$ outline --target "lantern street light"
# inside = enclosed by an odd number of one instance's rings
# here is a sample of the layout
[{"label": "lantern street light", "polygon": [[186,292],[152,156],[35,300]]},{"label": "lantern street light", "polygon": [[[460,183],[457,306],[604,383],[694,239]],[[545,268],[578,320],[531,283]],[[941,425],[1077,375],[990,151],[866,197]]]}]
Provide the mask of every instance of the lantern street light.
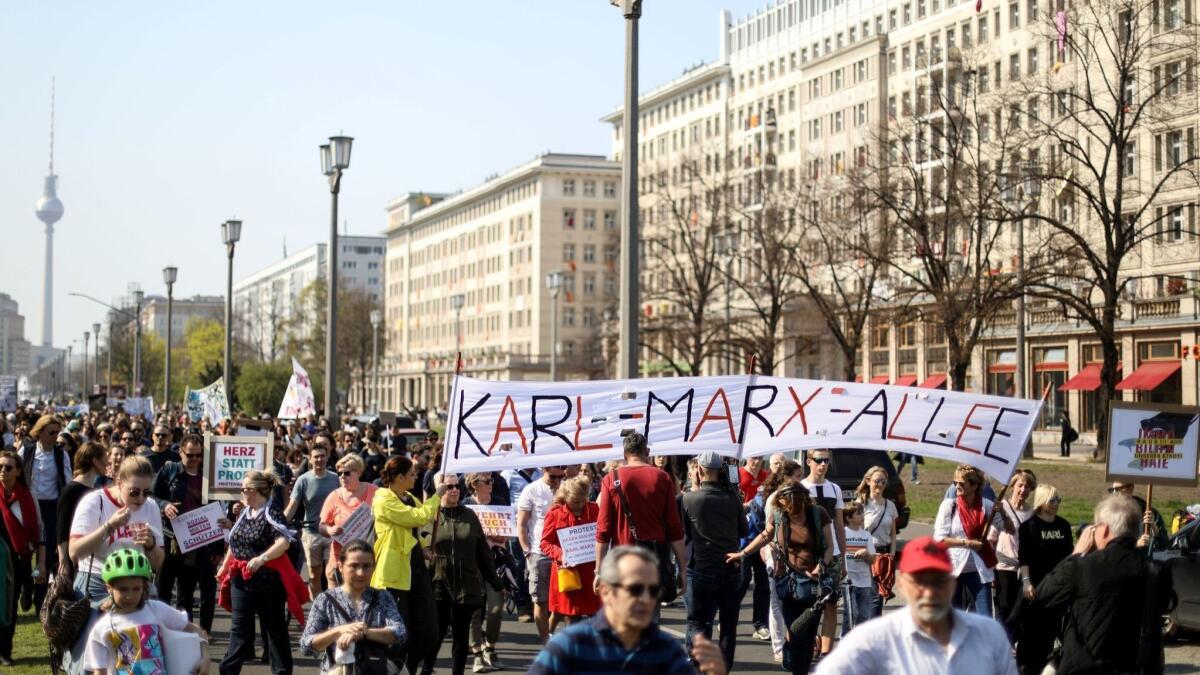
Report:
[{"label": "lantern street light", "polygon": [[171,376],[171,362],[173,315],[173,286],[177,278],[177,269],[174,265],[163,268],[163,280],[167,287],[167,314],[166,337],[164,389],[163,402],[164,409],[169,411]]},{"label": "lantern street light", "polygon": [[332,429],[335,422],[336,410],[336,329],[338,258],[339,249],[337,227],[338,199],[342,174],[349,167],[353,138],[339,135],[328,138],[330,143],[320,145],[320,151],[323,174],[328,177],[331,199],[330,235],[327,256],[328,269],[327,276],[327,300],[324,408]]},{"label": "lantern street light", "polygon": [[223,374],[223,385],[228,405],[232,388],[231,366],[232,362],[232,294],[233,262],[236,244],[240,239],[242,224],[240,220],[226,220],[221,226],[222,239],[227,249],[227,280],[225,310],[225,336]]},{"label": "lantern street light", "polygon": [[372,389],[372,408],[374,412],[378,412],[378,397],[379,375],[378,350],[378,332],[382,317],[379,309],[370,310],[369,317],[373,330],[373,357],[372,362],[373,366]]},{"label": "lantern street light", "polygon": [[83,379],[83,396],[86,397],[89,390],[88,354],[88,347],[90,335],[89,331],[84,331],[84,347],[83,354],[84,358]]},{"label": "lantern street light", "polygon": [[92,380],[94,388],[98,388],[98,373],[99,359],[98,355],[100,339],[101,324],[97,322],[92,327],[95,340],[93,351]]},{"label": "lantern street light", "polygon": [[557,335],[558,323],[558,300],[564,277],[563,271],[555,271],[546,274],[545,280],[547,289],[549,289],[552,298],[551,302],[550,363],[550,381],[557,381],[557,365],[558,343]]},{"label": "lantern street light", "polygon": [[460,293],[451,296],[450,299],[451,308],[455,311],[456,319],[456,351],[461,352],[462,346],[461,323],[461,313],[462,309],[465,304],[465,295]]}]

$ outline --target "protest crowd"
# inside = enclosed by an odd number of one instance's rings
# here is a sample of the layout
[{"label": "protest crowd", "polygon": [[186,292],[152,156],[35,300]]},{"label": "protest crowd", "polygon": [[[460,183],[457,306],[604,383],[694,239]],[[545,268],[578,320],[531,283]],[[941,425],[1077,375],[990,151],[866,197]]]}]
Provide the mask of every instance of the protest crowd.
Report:
[{"label": "protest crowd", "polygon": [[[216,424],[175,411],[147,419],[116,408],[66,413],[30,405],[4,419],[0,472],[0,567],[11,571],[0,590],[7,621],[0,624],[0,665],[11,665],[16,611],[40,608],[54,668],[70,673],[165,673],[173,644],[200,645],[199,672],[239,673],[246,663],[268,662],[273,673],[294,673],[293,654],[316,656],[322,673],[431,673],[445,642],[453,674],[513,670],[501,646],[506,624],[532,621],[543,646],[529,673],[724,673],[737,671],[739,633],[771,645],[778,668],[796,673],[977,673],[1101,673],[1162,672],[1163,646],[1155,622],[1172,602],[1171,578],[1147,553],[1165,545],[1165,524],[1121,482],[1098,492],[1092,524],[1068,523],[1058,515],[1059,491],[1020,468],[997,496],[979,469],[960,465],[937,514],[933,535],[900,545],[898,506],[884,494],[889,472],[878,466],[867,471],[852,494],[826,478],[832,450],[749,458],[739,464],[710,451],[694,457],[656,457],[641,433],[623,436],[623,461],[457,474],[442,473],[440,436],[430,429],[421,438],[371,419],[222,420]],[[213,507],[204,495],[205,432],[229,437],[240,432],[273,436],[274,457],[266,469],[244,472],[240,499],[217,502],[220,537],[191,549],[174,529],[190,512]],[[683,603],[688,617],[683,644],[657,626],[662,606]],[[208,642],[218,606],[232,616],[225,646]],[[750,602],[753,626],[738,628],[743,601]]]}]

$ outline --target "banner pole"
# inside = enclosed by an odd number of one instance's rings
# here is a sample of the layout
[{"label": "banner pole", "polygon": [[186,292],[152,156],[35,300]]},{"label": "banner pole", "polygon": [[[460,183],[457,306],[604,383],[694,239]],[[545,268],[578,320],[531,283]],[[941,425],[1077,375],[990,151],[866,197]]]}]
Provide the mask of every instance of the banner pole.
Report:
[{"label": "banner pole", "polygon": [[[1146,504],[1146,509],[1143,515],[1143,517],[1148,514],[1152,514],[1152,506],[1153,484],[1151,483],[1147,485]],[[1153,535],[1152,531],[1153,525],[1149,523],[1143,523],[1143,534],[1149,536],[1153,539]]]},{"label": "banner pole", "polygon": [[[751,391],[750,387],[753,387],[756,381],[755,365],[757,361],[756,354],[751,353],[747,366],[748,386],[746,392],[747,398]],[[744,432],[738,437],[736,460],[739,466],[743,460],[744,444]],[[743,408],[745,408],[748,401],[743,403]],[[745,421],[743,419],[743,427]]]},{"label": "banner pole", "polygon": [[[453,382],[448,406],[447,429],[454,415],[454,406],[463,364],[461,350],[457,354],[455,369],[455,376]],[[429,546],[425,549],[425,553],[427,562],[432,560],[432,551],[436,541],[439,527],[440,505],[434,519],[430,535]],[[438,477],[444,479],[445,468],[448,460],[449,444],[449,434],[445,433],[443,437],[443,446],[441,454],[441,460]]]}]

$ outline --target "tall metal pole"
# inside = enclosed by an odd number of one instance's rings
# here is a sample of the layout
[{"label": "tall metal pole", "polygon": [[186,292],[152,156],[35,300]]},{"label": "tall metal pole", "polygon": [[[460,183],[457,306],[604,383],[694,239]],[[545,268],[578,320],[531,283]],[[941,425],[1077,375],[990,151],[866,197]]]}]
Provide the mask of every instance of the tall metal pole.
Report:
[{"label": "tall metal pole", "polygon": [[167,315],[165,361],[165,368],[163,402],[164,409],[169,410],[171,379],[171,362],[173,318],[173,285],[175,281],[176,268],[167,266],[164,270],[164,277],[167,287]]},{"label": "tall metal pole", "polygon": [[557,287],[551,290],[552,301],[551,306],[550,359],[550,381],[557,381],[557,374],[558,320],[558,304],[559,291]]},{"label": "tall metal pole", "polygon": [[335,319],[337,312],[338,266],[338,240],[337,221],[341,171],[337,170],[330,176],[331,206],[330,231],[328,250],[326,340],[324,405],[325,413],[331,428],[335,428],[336,408],[336,367],[335,358],[337,339],[337,328]]},{"label": "tall metal pole", "polygon": [[639,264],[638,153],[639,122],[638,105],[638,23],[641,16],[642,0],[612,0],[621,10],[626,22],[625,69],[625,94],[623,124],[624,141],[623,154],[623,172],[621,246],[619,324],[620,357],[617,364],[618,379],[630,379],[638,376],[638,343]]},{"label": "tall metal pole", "polygon": [[223,371],[223,384],[227,402],[231,402],[232,380],[231,370],[232,354],[232,302],[233,262],[236,242],[227,243],[227,277],[225,311],[225,335]]},{"label": "tall metal pole", "polygon": [[92,380],[94,388],[98,388],[99,382],[98,378],[99,360],[99,351],[101,324],[97,322],[93,324],[93,332],[95,339],[93,350],[93,365]]},{"label": "tall metal pole", "polygon": [[88,353],[89,340],[90,336],[90,332],[86,331],[84,333],[84,347],[83,354],[84,358],[83,377],[83,397],[87,396],[89,389]]},{"label": "tall metal pole", "polygon": [[135,336],[134,353],[133,376],[133,387],[135,396],[141,396],[141,326],[141,319],[140,315],[143,292],[139,290],[134,292],[135,302]]},{"label": "tall metal pole", "polygon": [[66,360],[64,364],[63,383],[63,396],[64,400],[69,398],[72,392],[73,385],[72,380],[72,359],[73,345],[68,345],[67,350]]},{"label": "tall metal pole", "polygon": [[372,387],[372,405],[373,411],[378,411],[379,387],[378,339],[378,333],[379,325],[378,321],[373,321],[373,351],[372,362],[373,366]]},{"label": "tall metal pole", "polygon": [[109,318],[106,373],[106,406],[108,398],[113,398],[112,387],[112,378],[113,324],[113,314],[109,313]]}]

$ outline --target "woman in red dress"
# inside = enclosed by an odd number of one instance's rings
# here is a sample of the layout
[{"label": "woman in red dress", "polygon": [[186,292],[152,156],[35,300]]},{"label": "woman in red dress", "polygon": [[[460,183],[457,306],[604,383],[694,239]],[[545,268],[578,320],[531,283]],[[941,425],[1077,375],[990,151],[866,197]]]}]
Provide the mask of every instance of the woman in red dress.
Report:
[{"label": "woman in red dress", "polygon": [[[596,565],[594,561],[581,564],[568,568],[577,574],[579,583],[577,590],[561,591],[559,585],[559,571],[563,566],[563,549],[558,532],[563,529],[597,522],[599,510],[598,504],[589,501],[591,482],[584,474],[564,481],[555,493],[555,503],[545,516],[540,549],[552,562],[548,606],[552,614],[550,625],[551,633],[562,621],[571,624],[593,615],[600,609],[600,600],[593,590],[593,583]],[[590,543],[595,536],[587,538]]]}]

